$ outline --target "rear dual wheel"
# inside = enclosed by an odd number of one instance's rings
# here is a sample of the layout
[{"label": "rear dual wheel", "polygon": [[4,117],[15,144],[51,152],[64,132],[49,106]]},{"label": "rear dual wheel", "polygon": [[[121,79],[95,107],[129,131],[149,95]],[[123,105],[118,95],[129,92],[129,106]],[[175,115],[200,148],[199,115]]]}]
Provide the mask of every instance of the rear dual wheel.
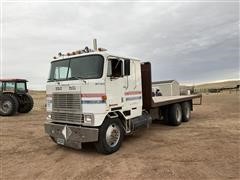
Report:
[{"label": "rear dual wheel", "polygon": [[168,113],[169,118],[168,121],[170,125],[175,126],[179,126],[181,124],[182,120],[182,109],[180,104],[174,104],[170,107],[169,111],[169,115]]},{"label": "rear dual wheel", "polygon": [[178,126],[183,122],[188,122],[190,120],[191,114],[191,106],[190,102],[184,102],[181,104],[173,104],[170,108],[165,110],[165,116],[164,114],[166,121],[167,119],[168,124],[174,126]]},{"label": "rear dual wheel", "polygon": [[184,122],[188,122],[190,120],[191,116],[191,106],[190,102],[184,102],[181,104],[182,110],[182,121]]}]

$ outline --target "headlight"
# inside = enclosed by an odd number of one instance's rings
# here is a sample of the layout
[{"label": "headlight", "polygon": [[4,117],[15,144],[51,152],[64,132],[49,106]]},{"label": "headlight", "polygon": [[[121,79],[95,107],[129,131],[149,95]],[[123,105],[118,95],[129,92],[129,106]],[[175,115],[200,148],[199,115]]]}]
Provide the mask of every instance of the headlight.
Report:
[{"label": "headlight", "polygon": [[84,114],[84,123],[89,124],[93,124],[94,120],[94,115],[92,114]]}]

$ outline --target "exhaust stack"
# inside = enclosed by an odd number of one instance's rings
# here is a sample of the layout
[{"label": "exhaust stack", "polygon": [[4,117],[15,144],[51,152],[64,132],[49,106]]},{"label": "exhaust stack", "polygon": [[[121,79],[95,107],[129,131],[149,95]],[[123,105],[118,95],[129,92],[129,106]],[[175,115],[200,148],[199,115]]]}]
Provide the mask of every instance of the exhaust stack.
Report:
[{"label": "exhaust stack", "polygon": [[93,39],[93,47],[94,51],[98,51],[97,46],[97,39]]}]

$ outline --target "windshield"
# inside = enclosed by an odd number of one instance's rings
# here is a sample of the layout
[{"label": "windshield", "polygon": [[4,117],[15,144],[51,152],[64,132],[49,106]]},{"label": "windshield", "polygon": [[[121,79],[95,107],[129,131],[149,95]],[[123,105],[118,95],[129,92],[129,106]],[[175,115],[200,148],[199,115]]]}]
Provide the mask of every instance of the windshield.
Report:
[{"label": "windshield", "polygon": [[19,92],[26,91],[26,87],[24,82],[19,82],[17,83],[16,84],[16,91],[21,91]]},{"label": "windshield", "polygon": [[52,62],[51,67],[49,79],[49,81],[57,80],[78,79],[92,79],[101,78],[103,73],[103,68],[104,60],[102,56],[98,55],[92,55],[88,56],[85,56],[68,59]]},{"label": "windshield", "polygon": [[15,82],[7,82],[6,81],[4,90],[7,91],[14,91],[15,89]]}]

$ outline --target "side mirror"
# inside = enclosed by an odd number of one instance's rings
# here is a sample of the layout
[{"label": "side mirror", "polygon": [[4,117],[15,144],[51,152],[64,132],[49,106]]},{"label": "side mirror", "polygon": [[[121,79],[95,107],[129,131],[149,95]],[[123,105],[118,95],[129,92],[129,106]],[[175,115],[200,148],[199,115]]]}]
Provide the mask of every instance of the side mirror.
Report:
[{"label": "side mirror", "polygon": [[107,75],[107,77],[111,77],[112,75],[112,62],[110,58],[108,61]]},{"label": "side mirror", "polygon": [[130,74],[130,59],[125,59],[124,62],[124,74],[125,76],[129,76]]}]

